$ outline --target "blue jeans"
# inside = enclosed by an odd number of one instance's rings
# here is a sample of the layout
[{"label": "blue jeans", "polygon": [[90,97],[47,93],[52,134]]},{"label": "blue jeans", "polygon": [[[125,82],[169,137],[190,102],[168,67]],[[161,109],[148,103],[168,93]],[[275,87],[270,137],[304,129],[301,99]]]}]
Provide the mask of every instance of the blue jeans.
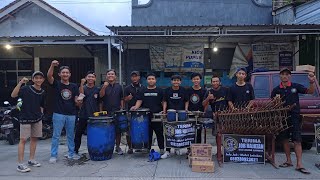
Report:
[{"label": "blue jeans", "polygon": [[59,141],[63,127],[65,126],[67,139],[68,149],[68,154],[71,158],[74,154],[74,147],[75,149],[74,140],[74,136],[75,122],[76,116],[72,115],[65,115],[54,113],[53,114],[53,134],[51,148],[51,157],[58,157],[58,153]]}]

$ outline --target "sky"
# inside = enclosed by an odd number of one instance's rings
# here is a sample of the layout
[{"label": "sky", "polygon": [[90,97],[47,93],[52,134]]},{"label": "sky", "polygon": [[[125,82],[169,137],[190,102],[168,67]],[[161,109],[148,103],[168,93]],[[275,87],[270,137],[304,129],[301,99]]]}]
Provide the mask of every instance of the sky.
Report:
[{"label": "sky", "polygon": [[[109,34],[108,29],[104,26],[120,26],[131,25],[131,0],[44,0],[48,3],[61,11],[77,21],[99,34]],[[0,0],[0,8],[2,8],[15,0]],[[146,3],[150,0],[139,0],[140,4]]]}]

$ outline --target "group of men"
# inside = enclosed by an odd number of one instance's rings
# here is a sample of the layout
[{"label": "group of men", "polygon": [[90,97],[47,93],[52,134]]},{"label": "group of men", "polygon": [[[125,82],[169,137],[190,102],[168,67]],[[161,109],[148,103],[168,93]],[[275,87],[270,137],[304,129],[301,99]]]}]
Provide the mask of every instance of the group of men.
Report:
[{"label": "group of men", "polygon": [[[236,72],[237,82],[230,87],[226,87],[222,86],[219,76],[213,76],[211,80],[212,87],[208,90],[201,86],[202,75],[198,73],[192,73],[191,78],[193,86],[187,89],[181,86],[182,77],[174,74],[171,78],[171,86],[163,90],[157,86],[157,78],[155,74],[151,73],[146,76],[147,80],[147,87],[143,86],[140,82],[140,73],[136,71],[131,72],[131,84],[124,88],[117,82],[115,69],[106,71],[106,79],[102,86],[98,87],[95,83],[96,79],[96,75],[93,71],[89,71],[84,79],[81,79],[80,87],[69,81],[71,74],[69,66],[60,66],[58,74],[61,80],[56,80],[53,76],[55,68],[59,66],[59,61],[53,60],[47,74],[47,80],[55,90],[55,99],[55,103],[53,117],[53,135],[52,139],[50,163],[56,163],[58,156],[58,147],[59,141],[63,127],[65,126],[68,146],[68,154],[65,156],[70,159],[79,159],[79,150],[81,143],[81,138],[86,128],[88,119],[95,112],[104,110],[111,114],[127,107],[127,110],[136,110],[140,108],[148,108],[152,117],[152,113],[166,113],[168,109],[205,112],[209,105],[213,113],[229,108],[250,108],[254,99],[254,91],[252,85],[245,81],[247,74],[246,69],[241,68]],[[32,76],[33,85],[23,86],[29,79],[23,78],[12,92],[12,97],[18,97],[22,98],[23,102],[21,114],[20,139],[18,154],[18,165],[17,170],[21,172],[27,172],[31,170],[28,166],[40,167],[40,163],[35,160],[34,156],[36,148],[37,138],[42,136],[41,119],[43,113],[45,93],[41,86],[45,79],[44,73],[37,71]],[[290,155],[290,149],[288,145],[289,133],[292,133],[292,138],[295,143],[295,151],[297,155],[297,170],[307,173],[309,172],[302,167],[301,156],[302,152],[301,147],[301,134],[299,114],[299,100],[298,93],[313,93],[315,77],[309,75],[310,85],[308,89],[299,84],[291,83],[290,78],[291,73],[289,69],[284,69],[280,71],[281,84],[273,90],[271,97],[281,99],[285,101],[285,105],[297,104],[291,112],[291,120],[293,128],[284,133],[284,148],[287,156],[287,160],[281,167],[287,167],[292,166]],[[162,159],[170,157],[171,153],[171,149],[165,146],[163,132],[163,127],[162,122],[150,122],[150,128],[149,148],[151,149],[153,131],[155,132]],[[28,137],[31,137],[30,150],[30,159],[27,164],[23,164],[25,143]],[[120,146],[121,133],[117,131],[116,138],[116,146],[115,150],[120,156],[124,153]],[[130,137],[127,137],[129,148],[127,152],[129,155],[133,153],[130,143]],[[199,129],[196,142],[201,144],[201,132]],[[76,132],[74,132],[76,121],[76,117],[78,117]],[[77,107],[80,109],[78,113]]]}]

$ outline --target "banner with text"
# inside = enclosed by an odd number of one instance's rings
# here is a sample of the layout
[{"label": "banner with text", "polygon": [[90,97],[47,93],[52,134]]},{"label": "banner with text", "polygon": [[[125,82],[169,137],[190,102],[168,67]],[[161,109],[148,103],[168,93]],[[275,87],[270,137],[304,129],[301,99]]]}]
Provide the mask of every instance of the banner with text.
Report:
[{"label": "banner with text", "polygon": [[156,71],[175,72],[203,72],[204,64],[204,49],[203,45],[199,44],[187,44],[183,45],[179,44],[170,45],[165,44],[161,45],[150,45],[150,51],[151,69]]},{"label": "banner with text", "polygon": [[223,137],[223,145],[224,153],[223,158],[224,162],[236,162],[241,163],[260,164],[264,164],[265,162],[265,136],[259,135],[242,135],[228,134],[224,134]]},{"label": "banner with text", "polygon": [[185,122],[164,122],[163,127],[164,125],[165,139],[166,143],[166,147],[177,148],[181,148],[188,147],[193,143],[195,143],[195,138],[196,132],[195,134],[196,128],[196,121],[187,121]]},{"label": "banner with text", "polygon": [[286,67],[292,70],[293,70],[293,45],[289,43],[284,43],[280,44],[254,44],[252,45],[253,55],[253,70],[260,69],[275,70],[279,70],[284,67]]}]

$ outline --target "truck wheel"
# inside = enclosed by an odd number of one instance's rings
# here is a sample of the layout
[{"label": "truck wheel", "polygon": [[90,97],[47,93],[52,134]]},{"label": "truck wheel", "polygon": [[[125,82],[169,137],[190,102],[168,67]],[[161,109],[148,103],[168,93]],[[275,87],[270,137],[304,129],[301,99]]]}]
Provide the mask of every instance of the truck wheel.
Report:
[{"label": "truck wheel", "polygon": [[305,150],[310,150],[312,148],[313,144],[313,143],[308,142],[310,143],[306,142],[304,143],[302,143],[302,149]]}]

